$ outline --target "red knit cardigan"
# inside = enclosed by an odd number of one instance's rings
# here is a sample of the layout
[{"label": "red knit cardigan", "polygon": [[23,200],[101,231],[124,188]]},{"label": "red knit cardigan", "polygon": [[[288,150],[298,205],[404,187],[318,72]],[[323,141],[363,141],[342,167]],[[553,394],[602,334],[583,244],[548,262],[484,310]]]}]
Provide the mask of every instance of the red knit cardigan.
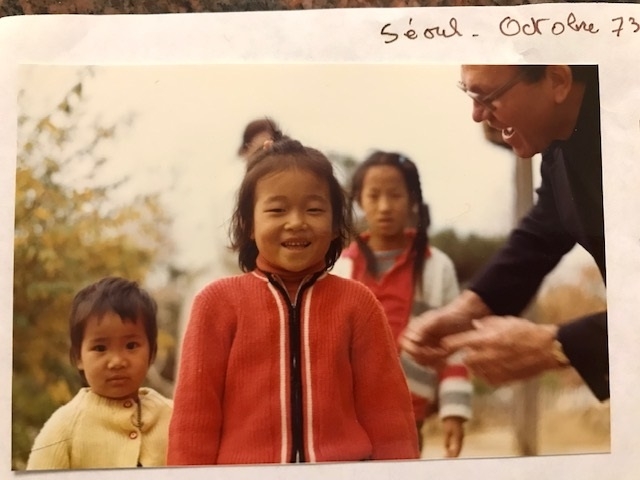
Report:
[{"label": "red knit cardigan", "polygon": [[[197,294],[184,338],[169,434],[168,465],[283,463],[292,461],[292,429],[297,420],[292,418],[289,339],[289,301],[262,273],[254,272],[213,282]],[[418,445],[409,392],[398,360],[397,351],[380,304],[366,287],[354,281],[324,273],[303,295],[300,301],[300,329],[302,389],[301,427],[305,462],[419,458]]]}]

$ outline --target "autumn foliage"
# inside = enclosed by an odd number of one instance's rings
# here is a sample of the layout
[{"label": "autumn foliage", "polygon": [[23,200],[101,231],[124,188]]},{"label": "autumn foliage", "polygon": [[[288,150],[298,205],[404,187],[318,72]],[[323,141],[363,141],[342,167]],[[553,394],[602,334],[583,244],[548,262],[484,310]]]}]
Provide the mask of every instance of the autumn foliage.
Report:
[{"label": "autumn foliage", "polygon": [[100,147],[111,140],[116,131],[116,126],[81,126],[77,123],[82,109],[84,80],[78,80],[50,113],[40,118],[19,117],[18,150],[16,174],[13,313],[13,468],[21,468],[26,460],[33,438],[53,411],[72,397],[80,386],[80,379],[68,356],[68,312],[73,295],[79,288],[106,275],[120,275],[143,283],[150,270],[169,250],[168,232],[169,220],[163,211],[157,195],[141,195],[125,203],[115,201],[114,194],[127,182],[126,177],[107,184],[100,181],[101,169],[108,165],[108,158],[100,154]]}]

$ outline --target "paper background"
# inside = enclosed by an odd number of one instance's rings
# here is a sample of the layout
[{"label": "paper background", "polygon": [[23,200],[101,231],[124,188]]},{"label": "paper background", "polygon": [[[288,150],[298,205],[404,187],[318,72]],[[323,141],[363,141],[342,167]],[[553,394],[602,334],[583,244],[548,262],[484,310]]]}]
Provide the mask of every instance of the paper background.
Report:
[{"label": "paper background", "polygon": [[[356,475],[372,478],[422,477],[429,478],[539,478],[542,472],[545,478],[635,478],[637,434],[640,425],[637,405],[639,369],[636,355],[640,337],[633,318],[639,303],[637,290],[640,285],[640,224],[637,220],[640,209],[640,168],[636,159],[640,158],[640,88],[637,81],[640,68],[635,60],[640,52],[640,35],[630,18],[640,19],[640,5],[547,4],[518,7],[478,7],[423,9],[375,9],[143,16],[83,17],[79,16],[13,17],[0,20],[0,175],[0,316],[7,326],[0,334],[0,385],[0,424],[4,427],[0,442],[4,452],[1,471],[9,472],[11,413],[11,324],[14,173],[15,168],[17,67],[20,63],[143,65],[164,64],[313,62],[318,63],[362,62],[455,64],[466,63],[599,63],[601,75],[602,135],[607,250],[609,329],[610,334],[612,435],[611,454],[533,458],[371,463],[261,467],[224,467],[188,469],[188,478],[275,478],[350,478]],[[403,37],[388,45],[380,34],[381,27],[390,22],[393,30],[402,33],[410,22],[419,32],[428,27],[440,26],[450,33],[453,17],[461,34],[446,38],[408,40]],[[532,17],[551,19],[541,23],[541,34],[506,36],[500,33],[499,24],[506,16],[530,23]],[[164,478],[187,477],[184,470],[162,469],[153,471],[126,470],[127,478]],[[578,22],[594,23],[599,33],[574,32],[567,24],[567,19],[573,12]],[[37,473],[37,478],[87,478],[87,471]],[[109,479],[124,475],[124,471],[93,471],[91,477]],[[565,33],[555,36],[551,28],[556,21],[564,23]],[[13,476],[31,478],[36,474],[22,473]],[[622,21],[625,30],[612,32]]]}]

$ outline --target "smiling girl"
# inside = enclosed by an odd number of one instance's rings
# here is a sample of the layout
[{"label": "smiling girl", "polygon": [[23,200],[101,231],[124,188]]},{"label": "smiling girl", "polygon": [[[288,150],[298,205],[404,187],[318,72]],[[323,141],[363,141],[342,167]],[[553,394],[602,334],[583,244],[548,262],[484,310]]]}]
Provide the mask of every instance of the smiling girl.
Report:
[{"label": "smiling girl", "polygon": [[168,464],[187,464],[282,463],[417,458],[418,452],[410,398],[382,307],[364,285],[326,273],[339,256],[348,232],[350,210],[329,161],[323,154],[288,138],[266,143],[251,159],[240,188],[231,228],[233,247],[238,251],[240,265],[245,274],[212,282],[197,295],[184,339],[175,397],[175,410],[170,426]]}]

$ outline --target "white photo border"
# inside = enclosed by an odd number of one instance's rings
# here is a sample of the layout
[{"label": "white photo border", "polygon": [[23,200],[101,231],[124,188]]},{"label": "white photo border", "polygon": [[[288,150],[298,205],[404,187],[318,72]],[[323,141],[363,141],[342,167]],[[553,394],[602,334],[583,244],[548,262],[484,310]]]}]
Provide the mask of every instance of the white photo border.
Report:
[{"label": "white photo border", "polygon": [[[0,336],[4,348],[0,349],[0,423],[3,427],[0,443],[5,451],[0,469],[8,473],[10,469],[12,310],[13,212],[15,189],[17,67],[26,63],[61,65],[139,65],[224,63],[414,63],[451,64],[474,63],[546,63],[599,64],[601,80],[602,137],[610,347],[612,432],[610,454],[502,459],[377,462],[283,466],[205,467],[183,469],[126,470],[129,478],[210,478],[211,474],[219,478],[350,478],[357,475],[372,478],[455,478],[532,479],[541,477],[594,479],[635,477],[637,434],[640,425],[638,408],[640,368],[636,359],[640,336],[632,318],[640,309],[640,254],[640,223],[635,220],[640,209],[640,164],[639,114],[640,110],[639,63],[634,61],[640,48],[640,28],[635,19],[640,19],[640,4],[540,4],[515,7],[461,7],[325,10],[207,14],[84,16],[33,16],[0,18],[0,109],[3,113],[0,137],[0,317],[6,320]],[[125,472],[99,470],[91,471],[37,472],[37,479],[79,478],[116,479]],[[381,33],[386,24],[388,30],[399,34],[397,41]],[[411,25],[417,33],[413,40],[403,35]],[[11,472],[14,477],[31,478],[32,472]]]}]

